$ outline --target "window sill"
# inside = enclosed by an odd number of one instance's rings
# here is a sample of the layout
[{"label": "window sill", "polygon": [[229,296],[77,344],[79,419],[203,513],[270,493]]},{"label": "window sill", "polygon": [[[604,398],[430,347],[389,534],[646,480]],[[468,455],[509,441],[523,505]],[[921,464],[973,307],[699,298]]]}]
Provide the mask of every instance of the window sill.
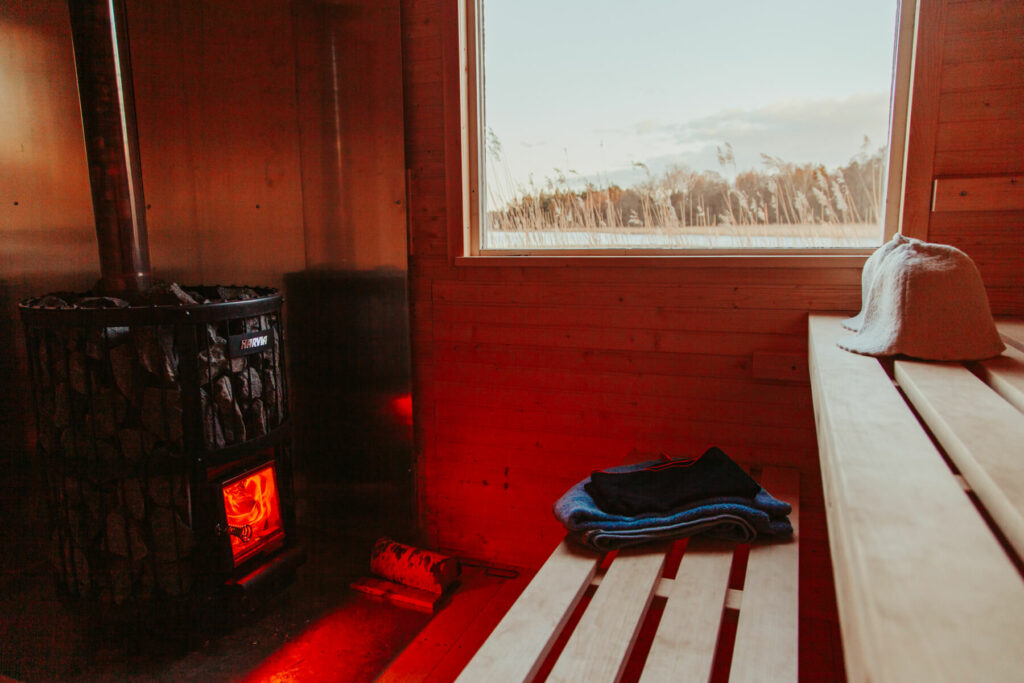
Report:
[{"label": "window sill", "polygon": [[514,267],[644,267],[667,268],[723,267],[780,268],[861,268],[873,249],[852,248],[848,249],[829,249],[827,254],[819,250],[786,250],[773,253],[765,251],[705,251],[690,253],[639,253],[635,251],[625,252],[558,252],[542,254],[536,252],[519,254],[506,252],[454,257],[455,266]]}]

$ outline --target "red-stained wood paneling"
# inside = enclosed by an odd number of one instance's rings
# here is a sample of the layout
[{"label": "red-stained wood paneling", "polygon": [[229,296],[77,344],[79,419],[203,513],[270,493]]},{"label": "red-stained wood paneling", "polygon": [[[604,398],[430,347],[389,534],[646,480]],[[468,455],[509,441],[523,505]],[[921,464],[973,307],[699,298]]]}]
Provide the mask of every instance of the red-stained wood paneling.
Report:
[{"label": "red-stained wood paneling", "polygon": [[[715,443],[744,461],[794,464],[802,469],[811,491],[808,510],[821,509],[813,421],[805,368],[755,369],[754,358],[803,358],[807,311],[857,309],[860,301],[860,268],[741,267],[735,264],[623,262],[479,265],[456,262],[461,207],[456,200],[459,178],[455,0],[403,1],[406,160],[410,173],[410,280],[414,355],[418,505],[426,538],[438,547],[513,564],[540,564],[561,533],[549,507],[565,488],[591,470],[619,461],[629,452],[691,454]],[[1013,3],[925,1],[921,36],[931,72],[918,81],[917,107],[928,120],[916,130],[907,186],[916,188],[914,216],[929,238],[961,245],[978,261],[997,313],[1021,312],[1021,215],[1012,212],[929,214],[930,189],[934,175],[1020,172],[1021,83],[1013,68],[1021,57]]]}]

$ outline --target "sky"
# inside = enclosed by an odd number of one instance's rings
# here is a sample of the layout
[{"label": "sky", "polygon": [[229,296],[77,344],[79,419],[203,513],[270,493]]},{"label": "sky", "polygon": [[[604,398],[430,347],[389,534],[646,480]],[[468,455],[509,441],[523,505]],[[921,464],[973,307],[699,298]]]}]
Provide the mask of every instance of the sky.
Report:
[{"label": "sky", "polygon": [[[531,174],[538,186],[560,172],[571,178],[607,179],[624,186],[642,179],[637,161],[656,173],[676,163],[696,170],[713,169],[727,176],[761,165],[761,152],[797,163],[822,163],[831,169],[843,165],[865,148],[871,152],[886,144],[897,0],[731,0],[724,2],[677,0],[484,0],[486,125],[501,143],[502,181],[526,185]],[[720,166],[716,151],[727,142],[733,147],[736,165]]]}]

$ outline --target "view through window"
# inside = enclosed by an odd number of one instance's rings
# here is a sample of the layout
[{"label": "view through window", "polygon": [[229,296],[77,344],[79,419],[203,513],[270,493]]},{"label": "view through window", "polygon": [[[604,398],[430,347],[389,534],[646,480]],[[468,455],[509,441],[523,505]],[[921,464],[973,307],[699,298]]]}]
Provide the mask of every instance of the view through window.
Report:
[{"label": "view through window", "polygon": [[893,51],[897,9],[895,0],[822,1],[818,0],[734,0],[724,3],[671,0],[483,0],[476,9],[482,28],[479,63],[483,69],[478,138],[483,178],[480,243],[483,250],[873,247],[882,242]]}]

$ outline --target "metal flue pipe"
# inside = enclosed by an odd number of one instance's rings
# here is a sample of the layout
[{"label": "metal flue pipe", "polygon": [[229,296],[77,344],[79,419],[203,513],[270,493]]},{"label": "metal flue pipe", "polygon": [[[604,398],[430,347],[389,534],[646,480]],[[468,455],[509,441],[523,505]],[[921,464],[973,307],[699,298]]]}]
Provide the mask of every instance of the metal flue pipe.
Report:
[{"label": "metal flue pipe", "polygon": [[124,0],[68,0],[82,118],[99,250],[101,278],[97,289],[106,294],[126,294],[148,290],[152,280],[145,215],[146,206],[143,191],[125,5]]}]

